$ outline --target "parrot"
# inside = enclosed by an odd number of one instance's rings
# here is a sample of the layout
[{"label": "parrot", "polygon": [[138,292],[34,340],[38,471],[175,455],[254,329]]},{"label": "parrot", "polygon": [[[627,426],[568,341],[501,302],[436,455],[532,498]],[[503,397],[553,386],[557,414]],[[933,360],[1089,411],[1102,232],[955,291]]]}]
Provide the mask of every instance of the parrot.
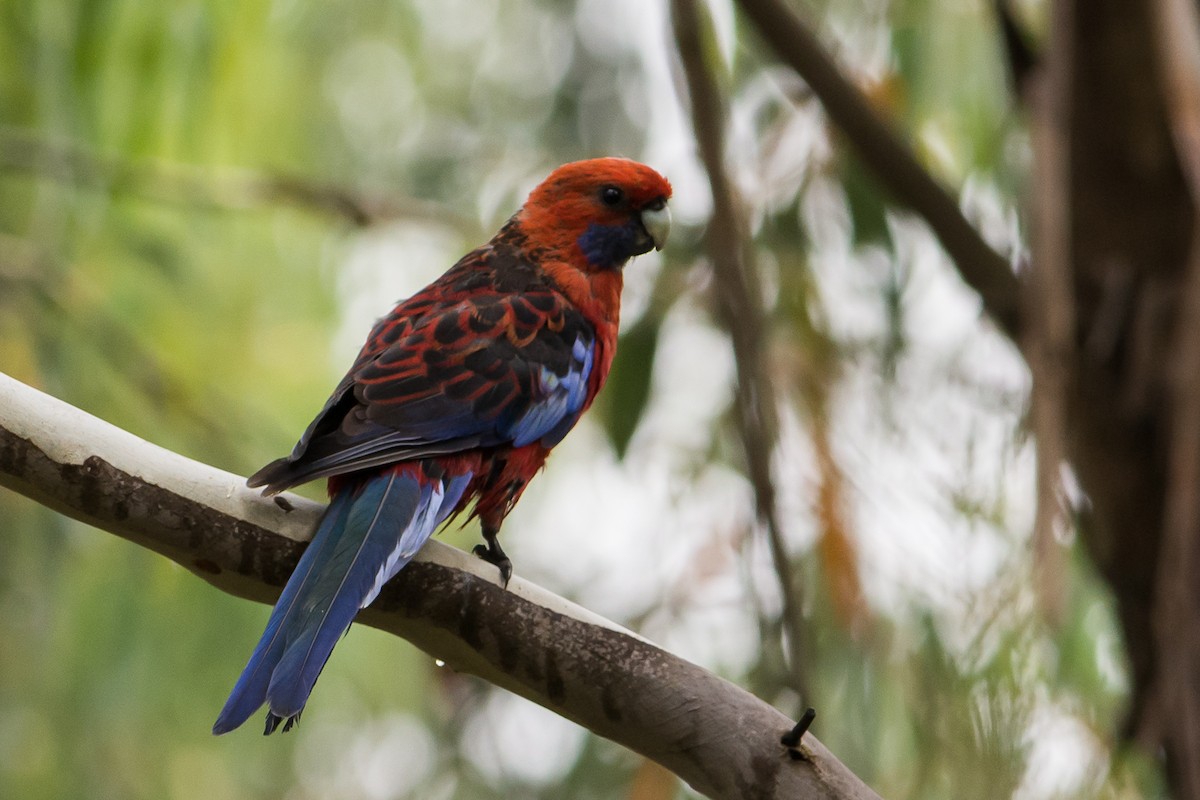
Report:
[{"label": "parrot", "polygon": [[501,583],[507,587],[513,566],[497,539],[503,521],[550,453],[591,405],[608,376],[616,349],[623,269],[632,257],[663,248],[670,229],[670,182],[651,167],[625,158],[606,157],[568,163],[552,171],[490,241],[466,255],[440,277],[377,321],[348,372],[289,454],[266,465],[246,481],[269,496],[317,478],[326,478],[330,502],[272,611],[263,634],[212,728],[215,735],[235,730],[264,705],[268,706],[264,736],[295,725],[333,648],[355,618],[443,524],[472,507],[468,520],[479,519],[483,541],[473,552],[498,568]]}]

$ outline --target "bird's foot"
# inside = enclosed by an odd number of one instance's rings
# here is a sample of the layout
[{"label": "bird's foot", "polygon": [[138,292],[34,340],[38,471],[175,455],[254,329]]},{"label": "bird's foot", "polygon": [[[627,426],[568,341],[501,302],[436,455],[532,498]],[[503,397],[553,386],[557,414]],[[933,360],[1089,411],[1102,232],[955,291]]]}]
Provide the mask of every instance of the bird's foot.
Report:
[{"label": "bird's foot", "polygon": [[287,733],[299,722],[302,711],[296,714],[285,718],[268,711],[266,717],[266,721],[264,735],[270,735],[277,729],[281,722],[283,723],[282,732]]},{"label": "bird's foot", "polygon": [[496,566],[500,572],[502,586],[506,588],[513,574],[513,566],[511,561],[498,543],[496,535],[485,532],[484,537],[487,543],[486,545],[481,544],[474,547],[472,553],[478,557]]}]

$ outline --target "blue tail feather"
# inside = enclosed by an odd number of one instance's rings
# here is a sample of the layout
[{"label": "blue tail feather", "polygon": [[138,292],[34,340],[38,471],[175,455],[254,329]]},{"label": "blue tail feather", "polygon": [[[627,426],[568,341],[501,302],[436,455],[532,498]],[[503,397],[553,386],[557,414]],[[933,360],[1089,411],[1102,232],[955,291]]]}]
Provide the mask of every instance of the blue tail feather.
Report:
[{"label": "blue tail feather", "polygon": [[[328,656],[368,597],[377,574],[396,548],[397,532],[409,530],[421,521],[419,511],[423,496],[430,494],[430,487],[421,487],[416,479],[391,473],[366,483],[350,510],[344,534],[317,579],[310,603],[300,610],[304,616],[273,674],[267,693],[271,713],[284,718],[293,716],[301,710]],[[426,537],[432,532],[432,526],[427,526]]]},{"label": "blue tail feather", "polygon": [[213,734],[223,734],[240,726],[263,704],[272,673],[288,642],[287,629],[291,628],[298,614],[297,606],[315,566],[324,562],[344,527],[346,517],[350,509],[352,496],[347,492],[334,497],[318,526],[312,540],[293,572],[273,610],[263,634],[213,727]]},{"label": "blue tail feather", "polygon": [[355,489],[345,488],[334,499],[273,612],[265,632],[212,730],[219,734],[236,728],[266,701],[269,705],[267,733],[286,718],[285,730],[298,717],[330,653],[361,608],[373,601],[385,582],[405,566],[457,504],[471,477],[466,475],[431,483],[391,470],[365,482]]}]

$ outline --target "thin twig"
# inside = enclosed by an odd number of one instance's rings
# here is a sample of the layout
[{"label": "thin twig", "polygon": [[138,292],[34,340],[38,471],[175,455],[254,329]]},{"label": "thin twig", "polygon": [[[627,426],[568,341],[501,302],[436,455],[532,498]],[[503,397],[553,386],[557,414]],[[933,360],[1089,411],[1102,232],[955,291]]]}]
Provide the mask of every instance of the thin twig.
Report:
[{"label": "thin twig", "polygon": [[805,80],[822,103],[831,120],[842,130],[861,158],[899,203],[906,205],[926,221],[957,268],[963,280],[979,294],[985,310],[1008,336],[1017,341],[1020,322],[1018,282],[1007,260],[989,246],[962,213],[953,197],[918,161],[910,146],[876,113],[862,92],[841,73],[831,56],[804,23],[781,0],[738,0],[739,5],[777,55]]},{"label": "thin twig", "polygon": [[0,172],[22,173],[94,189],[127,192],[161,202],[225,211],[237,211],[282,205],[287,205],[334,217],[355,226],[364,227],[387,221],[407,219],[434,221],[463,231],[465,235],[477,235],[478,224],[446,206],[432,201],[360,191],[290,175],[228,169],[220,171],[174,163],[135,161],[99,154],[75,143],[47,140],[7,126],[0,126]]},{"label": "thin twig", "polygon": [[1029,409],[1037,447],[1036,506],[1033,541],[1036,582],[1044,615],[1053,625],[1061,624],[1065,613],[1064,550],[1055,540],[1054,529],[1062,520],[1061,469],[1066,460],[1067,405],[1075,360],[1076,318],[1070,247],[1070,178],[1066,143],[1071,85],[1073,0],[1062,0],[1053,5],[1052,39],[1041,75],[1026,84],[1027,99],[1033,108],[1032,137],[1036,168],[1033,181],[1034,237],[1035,260],[1022,295],[1027,319],[1021,344],[1033,378]]},{"label": "thin twig", "polygon": [[789,561],[779,520],[770,462],[779,431],[774,391],[766,371],[767,338],[765,314],[745,209],[725,167],[725,129],[727,117],[726,103],[706,62],[700,20],[694,0],[673,0],[671,6],[676,42],[688,86],[693,123],[700,155],[708,174],[713,200],[713,211],[706,233],[717,287],[716,296],[717,311],[732,340],[736,362],[737,385],[735,399],[738,428],[755,497],[757,514],[767,533],[771,555],[781,586],[783,619],[788,641],[793,687],[805,697],[805,690],[801,608],[796,575]]}]

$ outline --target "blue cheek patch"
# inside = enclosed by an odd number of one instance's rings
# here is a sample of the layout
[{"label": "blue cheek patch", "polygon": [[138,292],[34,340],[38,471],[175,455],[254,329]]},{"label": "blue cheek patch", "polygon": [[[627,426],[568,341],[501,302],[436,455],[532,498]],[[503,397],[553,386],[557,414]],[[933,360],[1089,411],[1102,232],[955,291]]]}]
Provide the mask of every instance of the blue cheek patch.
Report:
[{"label": "blue cheek patch", "polygon": [[607,267],[622,264],[632,256],[635,249],[636,231],[632,224],[622,225],[603,225],[592,222],[577,241],[587,261],[594,267]]}]

